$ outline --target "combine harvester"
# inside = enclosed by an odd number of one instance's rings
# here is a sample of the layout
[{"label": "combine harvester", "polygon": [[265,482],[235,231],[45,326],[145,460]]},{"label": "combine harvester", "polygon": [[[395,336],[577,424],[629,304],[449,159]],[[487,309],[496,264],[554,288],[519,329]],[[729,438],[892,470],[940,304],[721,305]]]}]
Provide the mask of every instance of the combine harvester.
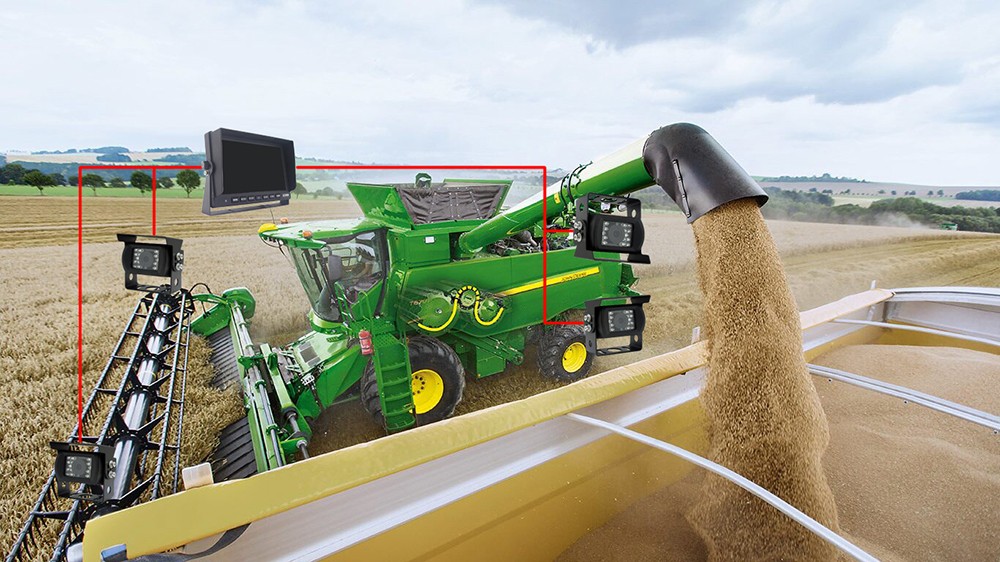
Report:
[{"label": "combine harvester", "polygon": [[[139,304],[86,408],[82,441],[59,442],[57,463],[8,560],[26,559],[41,548],[41,535],[56,536],[53,559],[178,561],[199,558],[215,560],[420,559],[470,560],[552,559],[583,535],[640,498],[678,481],[697,465],[736,481],[858,560],[871,557],[760,487],[700,457],[708,442],[697,398],[706,359],[702,342],[517,402],[447,420],[463,393],[465,376],[487,377],[523,361],[525,346],[537,341],[540,373],[567,382],[585,377],[595,356],[641,350],[644,297],[631,290],[636,279],[627,261],[641,263],[642,225],[636,202],[622,195],[656,184],[664,188],[691,221],[729,201],[749,197],[767,201],[759,187],[707,133],[691,124],[671,125],[563,178],[558,188],[498,213],[510,182],[449,179],[437,185],[422,173],[413,185],[348,185],[365,215],[361,220],[262,225],[258,236],[289,255],[312,305],[310,332],[282,349],[252,342],[247,327],[256,305],[248,289],[234,288],[217,295],[182,290],[180,241],[125,240],[126,284],[149,291]],[[1000,291],[983,289],[897,290],[872,290],[802,314],[807,358],[848,343],[934,339],[994,352],[1000,335]],[[209,160],[206,213],[284,204],[295,181],[289,142],[219,129],[207,136]],[[186,350],[191,332],[210,341],[218,386],[239,383],[248,416],[225,430],[210,463],[184,471],[185,492],[177,491]],[[310,421],[338,402],[356,397],[391,436],[326,454],[310,455]],[[920,403],[1000,431],[998,417],[862,377],[817,368],[821,375]],[[251,196],[233,187],[238,165],[271,167],[258,173],[285,187]],[[138,274],[171,276],[171,284],[157,287],[138,284]],[[617,484],[636,472],[657,475],[624,488]],[[195,301],[211,307],[192,319]],[[617,346],[597,347],[604,338],[617,338]],[[270,149],[240,151],[240,143]]]}]

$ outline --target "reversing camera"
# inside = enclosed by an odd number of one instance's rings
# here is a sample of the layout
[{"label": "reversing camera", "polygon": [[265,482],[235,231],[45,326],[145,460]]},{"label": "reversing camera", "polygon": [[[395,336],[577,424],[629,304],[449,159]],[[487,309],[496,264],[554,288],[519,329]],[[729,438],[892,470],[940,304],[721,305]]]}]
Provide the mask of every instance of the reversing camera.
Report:
[{"label": "reversing camera", "polygon": [[[117,239],[123,243],[122,264],[125,274],[125,287],[130,290],[157,291],[166,289],[172,292],[179,290],[181,283],[181,275],[184,265],[184,255],[181,249],[182,240],[168,237],[118,234]],[[169,278],[169,284],[151,285],[139,281],[139,275],[145,276]]]},{"label": "reversing camera", "polygon": [[96,502],[105,500],[105,481],[115,478],[116,467],[113,457],[113,447],[89,443],[80,443],[50,442],[51,447],[56,451],[55,475],[57,486],[57,494],[61,497]]},{"label": "reversing camera", "polygon": [[[585,343],[590,352],[598,356],[640,351],[642,347],[642,335],[645,325],[644,304],[650,302],[650,297],[646,295],[622,298],[618,297],[591,300],[586,303],[586,312],[584,316],[584,328],[586,332]],[[601,349],[597,347],[597,340],[608,338],[629,338],[626,345],[614,346]]]},{"label": "reversing camera", "polygon": [[[650,263],[650,258],[642,253],[642,246],[644,239],[644,230],[641,220],[641,204],[639,200],[622,197],[590,193],[577,199],[575,204],[574,237],[577,242],[575,256],[600,261],[627,261],[633,263]],[[617,254],[616,257],[605,256],[595,257],[594,252]]]}]

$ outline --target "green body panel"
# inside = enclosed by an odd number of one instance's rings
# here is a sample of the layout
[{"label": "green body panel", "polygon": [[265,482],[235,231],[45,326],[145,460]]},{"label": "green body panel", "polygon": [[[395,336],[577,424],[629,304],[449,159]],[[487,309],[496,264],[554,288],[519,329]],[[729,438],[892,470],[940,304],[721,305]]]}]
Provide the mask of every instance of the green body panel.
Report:
[{"label": "green body panel", "polygon": [[251,319],[255,312],[255,299],[246,287],[238,287],[229,289],[218,296],[209,293],[205,294],[196,294],[191,297],[196,301],[214,305],[221,304],[225,306],[214,306],[191,322],[191,329],[195,334],[206,337],[228,326],[231,320],[231,304],[238,305],[244,319]]},{"label": "green body panel", "polygon": [[[542,253],[502,257],[492,256],[409,269],[405,275],[402,290],[403,300],[421,298],[423,288],[438,287],[445,293],[449,290],[472,286],[483,295],[490,294],[504,305],[499,320],[487,326],[476,320],[474,307],[461,307],[447,330],[458,330],[473,336],[493,336],[512,330],[542,323]],[[547,258],[547,278],[551,279],[569,273],[580,273],[580,278],[550,284],[547,288],[547,314],[549,319],[570,309],[581,308],[588,299],[621,295],[622,263],[596,262],[575,257],[570,249],[549,252]],[[436,327],[441,325],[416,318],[406,318],[405,311],[412,310],[414,302],[422,305],[426,300],[399,303],[401,314],[397,322],[402,330],[412,330],[428,333],[434,332],[420,329],[421,320],[424,325]],[[538,283],[538,288],[524,290],[525,286]],[[505,293],[513,289],[522,291],[509,295]],[[599,273],[590,273],[596,268]]]},{"label": "green body panel", "polygon": [[406,208],[396,190],[390,186],[352,183],[348,183],[347,186],[366,217],[382,224],[408,228],[412,226],[413,222]]}]

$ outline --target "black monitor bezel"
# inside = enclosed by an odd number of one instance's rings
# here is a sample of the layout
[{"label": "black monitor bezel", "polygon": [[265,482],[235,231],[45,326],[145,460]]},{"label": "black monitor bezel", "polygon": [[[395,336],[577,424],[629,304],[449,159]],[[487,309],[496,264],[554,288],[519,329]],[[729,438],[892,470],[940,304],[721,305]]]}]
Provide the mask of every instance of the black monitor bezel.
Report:
[{"label": "black monitor bezel", "polygon": [[[291,140],[222,128],[205,133],[206,159],[204,165],[206,182],[203,203],[203,213],[207,215],[223,214],[288,205],[296,182],[294,144]],[[225,195],[224,190],[224,177],[223,172],[224,156],[223,145],[225,141],[255,144],[281,149],[284,160],[285,185],[281,189],[259,192],[251,194]]]}]

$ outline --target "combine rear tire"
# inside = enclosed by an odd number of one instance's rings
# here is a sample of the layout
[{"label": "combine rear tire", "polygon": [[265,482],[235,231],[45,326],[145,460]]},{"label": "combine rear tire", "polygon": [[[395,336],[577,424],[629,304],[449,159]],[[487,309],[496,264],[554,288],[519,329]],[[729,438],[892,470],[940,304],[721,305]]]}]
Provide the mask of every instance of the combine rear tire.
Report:
[{"label": "combine rear tire", "polygon": [[574,381],[586,377],[592,365],[594,357],[587,350],[585,344],[585,333],[582,326],[572,325],[558,325],[541,337],[538,349],[538,363],[542,375],[548,378],[561,381]]},{"label": "combine rear tire", "polygon": [[[408,348],[412,374],[411,382],[417,426],[425,425],[450,417],[461,400],[465,385],[464,369],[458,355],[446,344],[434,338],[423,336],[413,336],[408,339]],[[384,422],[373,360],[366,367],[360,382],[362,403],[366,409],[381,426]]]}]

